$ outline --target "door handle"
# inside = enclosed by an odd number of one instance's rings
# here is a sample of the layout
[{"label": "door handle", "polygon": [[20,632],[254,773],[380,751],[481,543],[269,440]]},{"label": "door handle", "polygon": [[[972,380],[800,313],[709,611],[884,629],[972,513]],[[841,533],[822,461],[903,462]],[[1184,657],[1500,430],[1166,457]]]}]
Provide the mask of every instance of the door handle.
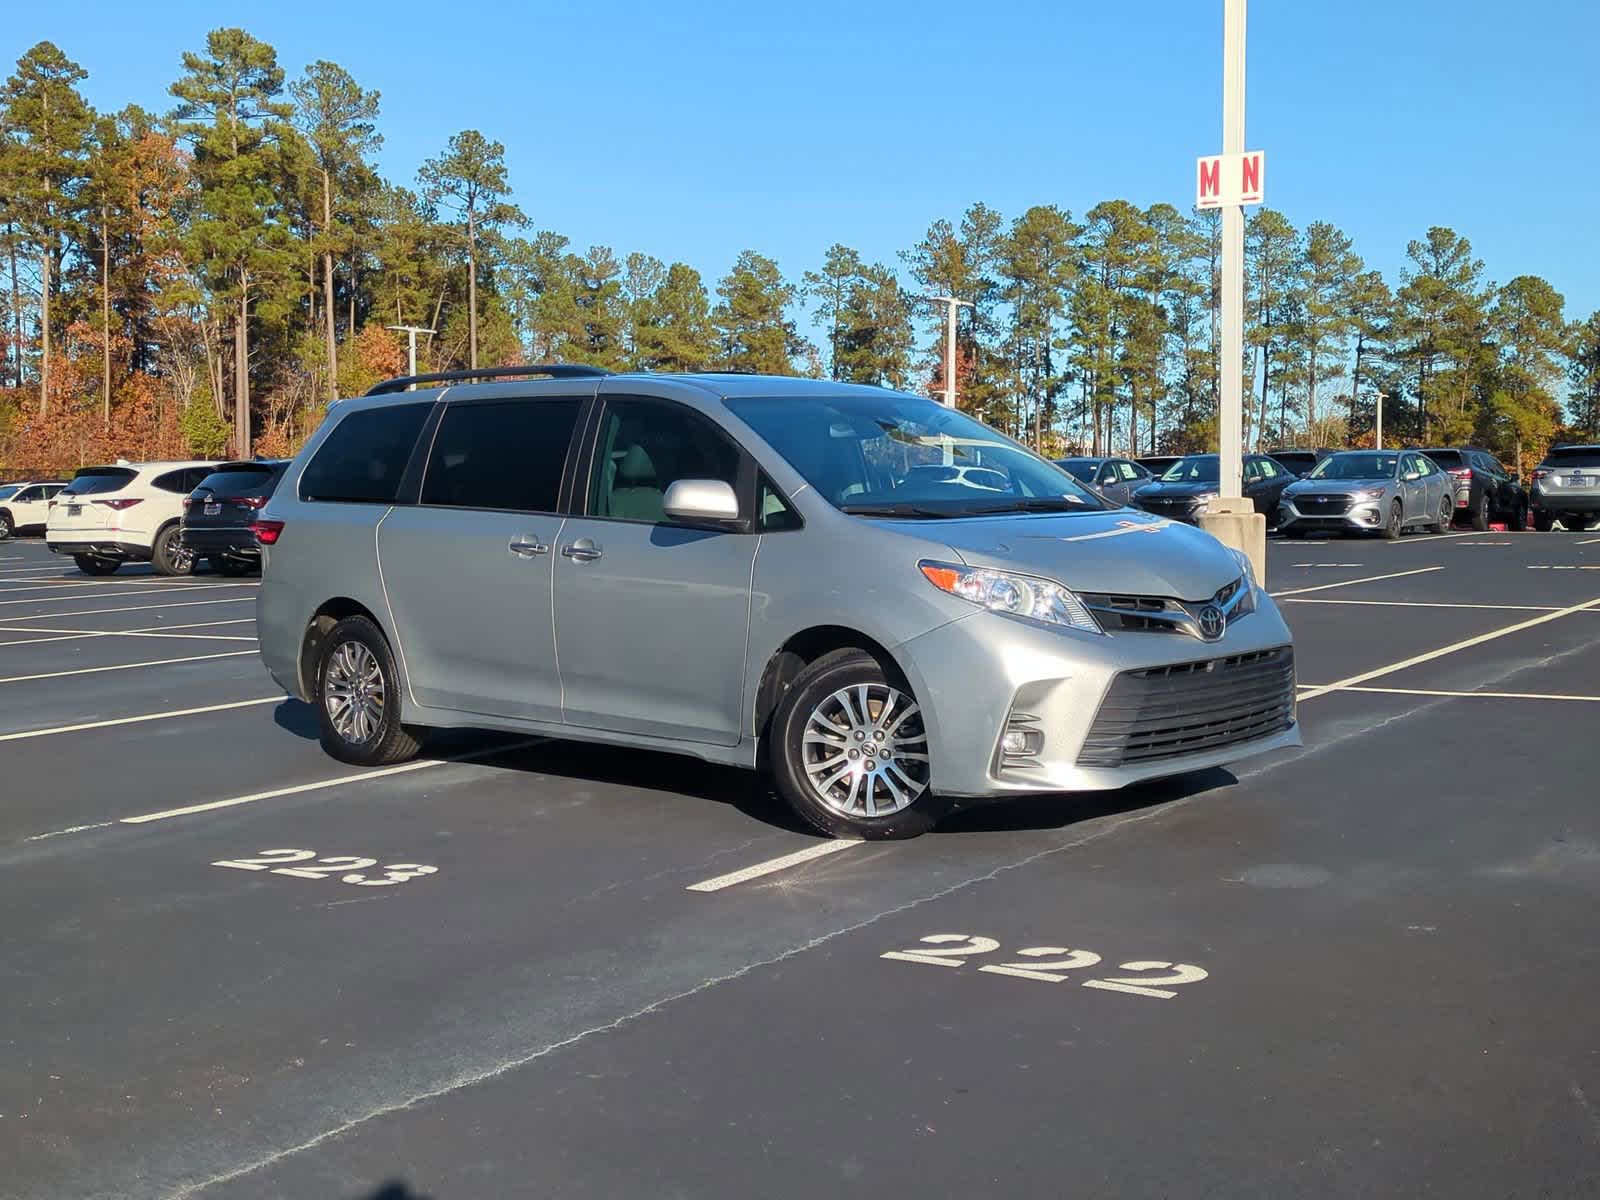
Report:
[{"label": "door handle", "polygon": [[561,550],[562,555],[576,562],[588,562],[597,560],[602,557],[603,550],[590,539],[584,538],[565,546]]},{"label": "door handle", "polygon": [[508,544],[508,550],[512,553],[521,557],[534,557],[548,553],[549,547],[531,536],[527,536],[522,539],[514,540]]}]

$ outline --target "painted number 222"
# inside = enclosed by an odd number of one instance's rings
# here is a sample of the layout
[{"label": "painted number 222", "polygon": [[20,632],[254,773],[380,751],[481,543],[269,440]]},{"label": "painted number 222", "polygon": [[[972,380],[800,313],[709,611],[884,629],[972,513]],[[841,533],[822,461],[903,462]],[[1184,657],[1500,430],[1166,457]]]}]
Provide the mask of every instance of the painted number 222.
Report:
[{"label": "painted number 222", "polygon": [[323,879],[337,877],[344,883],[361,886],[388,886],[438,872],[435,866],[418,864],[390,864],[378,868],[384,875],[380,878],[370,877],[365,871],[378,865],[377,859],[354,856],[331,856],[319,858],[314,850],[286,849],[259,851],[256,857],[216,861],[212,866],[252,871],[264,871],[303,879]]},{"label": "painted number 222", "polygon": [[[1083,981],[1085,987],[1165,999],[1174,998],[1173,986],[1206,980],[1209,972],[1191,964],[1141,960],[1122,963],[1117,970],[1137,973],[1134,977],[1116,976]],[[1059,983],[1069,979],[1065,972],[1097,966],[1103,959],[1093,951],[1053,946],[1021,948],[1015,953],[1023,960],[981,965],[979,971],[1040,982]],[[1001,944],[993,938],[960,934],[935,934],[922,937],[917,948],[882,953],[884,959],[957,968],[968,959],[997,952]]]}]

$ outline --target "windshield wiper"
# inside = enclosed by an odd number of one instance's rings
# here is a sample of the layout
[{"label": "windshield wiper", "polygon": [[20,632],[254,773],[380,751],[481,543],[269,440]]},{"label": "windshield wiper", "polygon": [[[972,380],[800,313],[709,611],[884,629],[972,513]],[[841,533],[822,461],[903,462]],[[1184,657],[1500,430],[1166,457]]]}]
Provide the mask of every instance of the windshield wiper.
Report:
[{"label": "windshield wiper", "polygon": [[1012,512],[1045,512],[1090,511],[1090,507],[1084,502],[1064,497],[1039,497],[1035,498],[1019,498],[1001,503],[967,508],[962,512],[982,515]]},{"label": "windshield wiper", "polygon": [[961,513],[927,508],[907,503],[896,502],[881,504],[850,504],[842,505],[840,510],[845,513],[851,515],[940,519],[961,515]]}]

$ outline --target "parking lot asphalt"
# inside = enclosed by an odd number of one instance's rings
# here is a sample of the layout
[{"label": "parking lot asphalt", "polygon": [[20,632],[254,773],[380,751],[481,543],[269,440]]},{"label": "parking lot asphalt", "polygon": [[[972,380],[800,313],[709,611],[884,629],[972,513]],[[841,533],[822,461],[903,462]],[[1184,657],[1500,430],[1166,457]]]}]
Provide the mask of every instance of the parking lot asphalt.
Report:
[{"label": "parking lot asphalt", "polygon": [[1123,792],[973,807],[912,843],[825,844],[800,829],[755,776],[660,755],[489,735],[442,736],[419,762],[368,772],[323,757],[309,707],[283,698],[254,658],[253,580],[159,579],[142,567],[90,581],[28,540],[0,548],[0,1197],[347,1197],[977,1195],[1569,1197],[1600,1194],[1599,827],[1593,783],[1600,680],[1600,532],[1271,543],[1267,579],[1296,634],[1305,749]]}]

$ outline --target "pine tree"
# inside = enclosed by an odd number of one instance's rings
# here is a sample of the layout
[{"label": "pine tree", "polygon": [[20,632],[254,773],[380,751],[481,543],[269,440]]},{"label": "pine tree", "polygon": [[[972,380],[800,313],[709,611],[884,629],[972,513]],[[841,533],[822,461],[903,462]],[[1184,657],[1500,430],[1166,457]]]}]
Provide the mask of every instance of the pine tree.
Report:
[{"label": "pine tree", "polygon": [[839,359],[839,341],[841,334],[841,317],[851,291],[862,279],[863,265],[857,251],[837,242],[827,250],[821,272],[806,271],[802,277],[802,295],[819,301],[813,322],[828,328],[829,376],[835,380],[845,379]]},{"label": "pine tree", "polygon": [[636,331],[639,365],[645,370],[665,372],[705,371],[713,362],[718,352],[716,328],[712,324],[709,298],[699,273],[682,263],[672,263],[660,285],[644,300]]},{"label": "pine tree", "polygon": [[1065,312],[1067,293],[1078,272],[1078,252],[1074,242],[1083,229],[1071,221],[1070,214],[1053,206],[1036,206],[1025,211],[1000,240],[997,253],[1002,298],[1011,307],[1011,325],[1007,348],[1017,379],[1016,401],[1019,418],[1031,413],[1031,439],[1035,449],[1043,448],[1045,430],[1054,423],[1054,403],[1062,382],[1054,357],[1057,324]]},{"label": "pine tree", "polygon": [[1569,393],[1568,404],[1572,427],[1590,439],[1600,435],[1600,310],[1572,328],[1569,347],[1568,370]]},{"label": "pine tree", "polygon": [[[1247,218],[1245,248],[1246,302],[1245,345],[1260,355],[1261,388],[1254,429],[1254,444],[1258,452],[1262,445],[1267,418],[1270,385],[1275,367],[1289,368],[1284,346],[1285,325],[1290,323],[1293,282],[1297,256],[1297,240],[1294,228],[1281,212],[1263,207]],[[1243,416],[1246,445],[1251,444],[1251,408],[1246,402]]]},{"label": "pine tree", "polygon": [[1347,436],[1354,437],[1360,398],[1363,357],[1374,345],[1382,345],[1393,314],[1394,297],[1378,271],[1364,271],[1353,278],[1342,302],[1349,324],[1349,331],[1355,340],[1348,413]]},{"label": "pine tree", "polygon": [[425,198],[431,203],[444,203],[459,216],[461,241],[467,255],[469,367],[478,367],[478,285],[480,261],[480,238],[483,230],[496,230],[503,226],[524,224],[526,219],[518,208],[505,199],[509,191],[503,144],[486,139],[478,130],[467,130],[452,136],[444,155],[426,161],[418,173]]},{"label": "pine tree", "polygon": [[1425,442],[1434,440],[1433,426],[1440,425],[1442,437],[1465,436],[1473,421],[1466,411],[1474,378],[1486,340],[1485,298],[1481,285],[1483,262],[1474,258],[1470,242],[1446,227],[1431,227],[1425,241],[1410,241],[1406,252],[1411,265],[1401,273],[1402,286],[1395,296],[1394,349],[1415,374],[1420,438]]},{"label": "pine tree", "polygon": [[718,285],[717,292],[721,299],[711,317],[722,339],[721,365],[724,369],[748,373],[783,375],[795,374],[793,357],[801,353],[804,343],[786,312],[795,297],[795,287],[784,280],[776,262],[748,249],[740,254],[731,271]]},{"label": "pine tree", "polygon": [[168,89],[180,103],[172,115],[174,130],[193,147],[193,174],[199,187],[198,202],[186,228],[189,255],[200,267],[216,304],[232,311],[234,355],[234,452],[242,457],[251,452],[250,321],[252,302],[288,268],[293,245],[284,204],[282,142],[291,108],[276,99],[283,89],[284,72],[278,67],[274,49],[238,28],[221,28],[208,33],[205,54],[186,52],[182,59],[186,74]]},{"label": "pine tree", "polygon": [[1365,265],[1354,251],[1351,239],[1328,222],[1315,222],[1308,226],[1302,238],[1297,286],[1302,313],[1299,330],[1306,369],[1306,429],[1313,442],[1320,438],[1316,405],[1318,384],[1342,366],[1342,346],[1351,329],[1351,292]]},{"label": "pine tree", "polygon": [[[313,152],[320,193],[319,234],[316,247],[322,261],[322,280],[324,340],[328,366],[326,388],[329,401],[338,396],[337,315],[334,282],[334,255],[352,251],[349,236],[341,237],[336,227],[336,211],[346,196],[347,181],[371,172],[366,159],[380,147],[383,139],[376,129],[380,93],[362,89],[343,67],[321,59],[307,68],[304,77],[289,86],[295,105],[295,121]],[[347,336],[355,336],[355,328],[348,328]]]},{"label": "pine tree", "polygon": [[[88,74],[49,41],[36,44],[18,60],[16,71],[6,82],[0,96],[4,106],[3,123],[10,143],[3,163],[12,182],[8,213],[37,257],[39,268],[40,389],[39,412],[48,413],[52,378],[53,332],[52,301],[58,291],[64,244],[74,230],[79,212],[78,194],[85,174],[85,150],[93,114],[75,86]],[[13,297],[17,294],[13,262]]]},{"label": "pine tree", "polygon": [[[997,251],[1003,227],[1002,215],[980,202],[969,207],[957,228],[944,218],[933,223],[919,243],[902,256],[919,287],[928,295],[946,295],[970,302],[972,306],[958,313],[955,393],[957,406],[990,423],[1015,429],[1015,414],[1009,405],[1005,355],[998,345],[995,309],[998,302]],[[935,395],[944,391],[944,347],[946,326],[943,306],[929,305],[930,340],[927,355],[933,366],[929,384]]]},{"label": "pine tree", "polygon": [[1499,385],[1492,394],[1488,420],[1480,423],[1479,433],[1494,443],[1512,445],[1519,475],[1523,446],[1532,444],[1542,450],[1560,424],[1560,406],[1556,393],[1571,340],[1564,317],[1564,298],[1545,279],[1523,274],[1497,289],[1488,315],[1499,347]]},{"label": "pine tree", "polygon": [[910,374],[914,337],[911,320],[911,305],[893,271],[879,263],[861,267],[849,284],[835,320],[831,375],[832,379],[897,388],[905,387]]}]

